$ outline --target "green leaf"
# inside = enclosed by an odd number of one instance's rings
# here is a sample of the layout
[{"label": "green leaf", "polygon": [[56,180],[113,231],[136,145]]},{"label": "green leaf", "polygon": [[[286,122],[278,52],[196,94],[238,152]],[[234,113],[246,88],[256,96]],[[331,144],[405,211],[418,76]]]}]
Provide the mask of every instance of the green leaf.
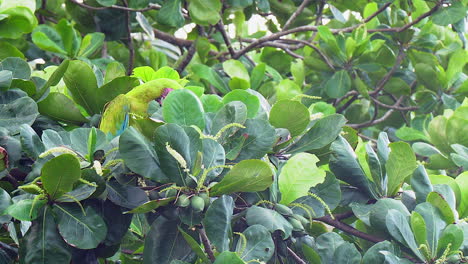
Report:
[{"label": "green leaf", "polygon": [[84,211],[77,204],[55,204],[53,207],[53,211],[57,218],[57,223],[59,231],[64,240],[69,244],[80,249],[89,249],[96,248],[100,242],[101,242],[105,239],[107,232],[107,227],[103,219],[89,206],[85,206]]},{"label": "green leaf", "polygon": [[242,161],[233,166],[233,168],[226,174],[222,180],[211,188],[210,195],[217,196],[224,194],[230,194],[236,192],[253,192],[262,191],[269,187],[273,182],[273,173],[271,168],[266,162],[259,160],[242,160]]},{"label": "green leaf", "polygon": [[10,196],[7,191],[3,190],[5,189],[0,188],[0,223],[7,223],[11,220],[11,216],[4,214],[6,210],[12,203],[11,197]]},{"label": "green leaf", "polygon": [[158,13],[156,17],[156,21],[161,24],[172,27],[179,28],[183,26],[185,22],[185,20],[182,14],[181,0],[176,0],[172,1],[164,1],[164,3]]},{"label": "green leaf", "polygon": [[202,104],[199,98],[192,91],[185,89],[181,89],[179,90],[175,90],[169,93],[169,95],[164,99],[163,106],[163,116],[165,121],[169,123],[173,123],[185,126],[189,126],[194,125],[198,127],[203,130],[205,127],[204,112]]},{"label": "green leaf", "polygon": [[323,234],[316,238],[316,250],[320,257],[323,264],[330,264],[335,263],[334,260],[334,255],[338,247],[345,243],[345,242],[341,236],[336,233],[332,232],[328,232]]},{"label": "green leaf", "polygon": [[250,118],[254,118],[257,114],[259,110],[260,106],[260,102],[258,98],[254,95],[253,95],[246,91],[242,90],[233,90],[227,94],[223,97],[222,102],[225,104],[235,101],[239,101],[243,103],[247,106],[247,117]]},{"label": "green leaf", "polygon": [[94,32],[94,33],[87,34],[83,39],[77,55],[79,57],[88,57],[92,55],[103,45],[105,36],[103,33],[98,32]]},{"label": "green leaf", "polygon": [[124,207],[129,209],[133,209],[144,204],[149,201],[146,193],[141,188],[127,185],[122,185],[116,181],[112,180],[107,182],[108,199],[119,206]]},{"label": "green leaf", "polygon": [[441,215],[440,211],[435,207],[431,203],[425,202],[417,205],[414,211],[418,213],[423,217],[426,227],[427,239],[429,248],[433,255],[436,253],[437,246],[438,244],[438,240],[443,229],[445,228],[446,224]]},{"label": "green leaf", "polygon": [[270,125],[268,121],[261,119],[248,119],[244,124],[246,128],[240,130],[236,133],[234,137],[240,138],[244,140],[242,145],[239,150],[239,153],[232,159],[231,159],[227,153],[226,155],[229,159],[234,160],[234,159],[238,161],[248,159],[258,159],[262,157],[270,151],[271,151],[276,139],[275,136],[275,129]]},{"label": "green leaf", "polygon": [[44,188],[49,195],[51,199],[55,199],[61,196],[65,193],[70,192],[73,188],[74,183],[81,177],[80,166],[79,160],[75,156],[71,154],[63,154],[46,162],[42,168],[41,173],[41,180]]},{"label": "green leaf", "polygon": [[266,64],[264,63],[258,63],[253,69],[251,73],[250,80],[250,85],[251,89],[256,90],[259,88],[262,82],[265,77],[266,68]]},{"label": "green leaf", "polygon": [[419,140],[428,141],[428,140],[427,136],[423,132],[413,128],[409,127],[403,126],[396,131],[396,136],[401,139],[407,141],[415,141]]},{"label": "green leaf", "polygon": [[63,43],[63,46],[66,52],[69,57],[74,57],[78,49],[81,42],[81,36],[77,34],[71,23],[70,23],[64,19],[62,19],[56,24],[55,28],[60,36],[61,39]]},{"label": "green leaf", "polygon": [[278,101],[281,100],[287,100],[292,99],[297,96],[302,94],[302,92],[301,87],[291,80],[287,79],[284,79],[277,84],[275,88],[276,92],[276,97]]},{"label": "green leaf", "polygon": [[286,205],[303,196],[307,196],[310,188],[318,184],[322,183],[325,179],[326,174],[324,170],[317,168],[316,164],[319,160],[315,155],[306,153],[300,153],[291,157],[282,168],[279,176],[278,183],[281,194],[281,203]]},{"label": "green leaf", "polygon": [[1,61],[0,66],[0,70],[4,70],[11,71],[13,79],[20,79],[27,80],[30,78],[31,74],[31,69],[28,63],[22,59],[14,57],[10,57]]},{"label": "green leaf", "polygon": [[197,24],[205,26],[214,25],[221,19],[220,14],[221,9],[222,5],[220,0],[190,0],[188,8],[189,13],[192,20]]},{"label": "green leaf", "polygon": [[38,91],[34,97],[35,101],[36,100],[40,99],[51,86],[57,86],[60,81],[68,68],[70,60],[64,60],[60,65],[58,68],[57,67],[42,88]]},{"label": "green leaf", "polygon": [[[56,92],[51,92],[45,99],[38,102],[38,109],[41,114],[48,116],[56,120],[69,124],[80,125],[89,121],[81,112],[80,110],[72,100],[64,94]],[[56,107],[60,104],[60,108]]]},{"label": "green leaf", "polygon": [[96,0],[100,5],[105,6],[111,6],[116,4],[116,0]]},{"label": "green leaf", "polygon": [[7,214],[18,220],[25,221],[31,221],[35,219],[39,216],[40,209],[45,206],[47,201],[45,200],[39,200],[35,202],[34,203],[32,199],[25,199],[17,201],[16,201],[5,210],[5,214]]},{"label": "green leaf", "polygon": [[419,165],[414,172],[410,182],[412,188],[415,193],[416,197],[416,202],[419,203],[425,202],[428,194],[433,191],[433,188],[424,166],[420,165]]},{"label": "green leaf", "polygon": [[206,231],[206,233],[211,242],[215,247],[218,252],[229,250],[229,246],[231,239],[231,221],[233,213],[234,207],[234,203],[232,197],[223,195],[211,203],[211,204],[207,210],[205,216],[203,220],[203,225]]},{"label": "green leaf", "polygon": [[289,100],[283,100],[275,103],[271,109],[269,117],[270,124],[277,128],[286,128],[290,133],[292,137],[299,135],[305,130],[310,121],[310,115],[308,110],[306,106],[301,103],[297,101]]},{"label": "green leaf", "polygon": [[346,242],[337,247],[337,248],[334,254],[334,261],[336,261],[336,263],[361,263],[361,255],[359,251],[357,250],[355,245],[351,243],[347,242]]},{"label": "green leaf", "polygon": [[[180,186],[186,186],[189,180],[187,172],[183,170],[192,168],[192,162],[195,161],[197,153],[201,147],[201,141],[197,132],[195,132],[196,136],[189,137],[185,130],[181,127],[175,124],[167,124],[157,128],[154,134],[156,152],[160,161],[159,165],[161,169],[171,182],[175,182]],[[179,154],[181,158],[177,157],[177,159],[170,153],[168,151],[167,145],[168,145]],[[193,143],[196,147],[192,148],[191,143]]]},{"label": "green leaf", "polygon": [[197,255],[200,259],[206,263],[209,263],[210,261],[208,258],[208,257],[196,240],[190,235],[182,230],[182,228],[178,227],[179,231],[182,235],[191,248]]},{"label": "green leaf", "polygon": [[375,192],[374,187],[372,182],[368,179],[359,163],[356,155],[347,141],[343,137],[340,136],[331,144],[330,149],[331,153],[329,166],[331,171],[334,173],[337,178],[346,182],[353,186],[358,188],[370,197],[375,198],[378,196]]},{"label": "green leaf", "polygon": [[[211,168],[217,166],[225,165],[225,151],[221,144],[216,141],[212,139],[207,138],[202,140],[203,152],[203,158],[202,163],[204,168]],[[207,176],[207,180],[212,179],[220,174],[223,170],[223,168],[216,168],[218,169],[213,169],[208,172]]]},{"label": "green leaf", "polygon": [[7,70],[1,70],[0,73],[0,90],[9,89],[12,83],[13,76],[11,71]]},{"label": "green leaf", "polygon": [[412,231],[415,237],[415,242],[416,240],[417,245],[427,244],[427,231],[426,233],[427,228],[424,219],[418,212],[414,211],[411,213],[410,222]]},{"label": "green leaf", "polygon": [[466,10],[467,10],[463,3],[460,1],[452,1],[450,6],[441,8],[432,16],[432,20],[436,25],[445,26],[450,25],[448,24],[453,24],[464,18],[466,15]]},{"label": "green leaf", "polygon": [[22,59],[25,59],[25,57],[23,53],[17,48],[11,44],[5,41],[1,41],[0,44],[0,60],[2,60],[8,57],[18,57]]},{"label": "green leaf", "polygon": [[74,60],[76,61],[71,61],[66,72],[64,76],[64,81],[74,101],[79,104],[91,115],[97,114],[104,110],[99,107],[99,99],[97,91],[97,81],[94,72],[89,65],[82,61],[78,61]]},{"label": "green leaf", "polygon": [[410,87],[405,81],[400,78],[392,78],[385,84],[384,89],[385,91],[396,96],[406,95],[410,95],[411,91]]},{"label": "green leaf", "polygon": [[51,211],[47,206],[38,220],[33,222],[30,228],[21,241],[19,249],[20,263],[37,264],[42,264],[46,263],[51,264],[58,264],[69,263],[71,260],[71,250],[63,240],[59,233]]},{"label": "green leaf", "polygon": [[463,244],[464,238],[463,230],[458,226],[453,224],[449,224],[443,231],[440,237],[438,244],[437,253],[437,257],[441,257],[444,253],[444,252],[450,245],[450,250],[448,254],[449,256],[452,253],[458,252],[459,248]]},{"label": "green leaf", "polygon": [[408,210],[401,201],[388,198],[382,198],[377,201],[372,208],[370,212],[369,219],[371,226],[378,230],[382,230],[388,232],[386,224],[387,215],[390,210],[395,210],[403,214],[405,216],[409,218],[410,214]]},{"label": "green leaf", "polygon": [[412,150],[410,145],[404,142],[395,142],[390,144],[391,151],[389,157],[385,165],[388,180],[387,189],[389,195],[393,195],[398,192],[401,185],[406,178],[411,175],[416,168],[417,167],[416,158]]},{"label": "green leaf", "polygon": [[63,195],[57,199],[55,200],[58,202],[68,202],[70,203],[84,200],[88,198],[95,192],[97,188],[93,186],[86,184],[82,184],[77,187],[71,191]]},{"label": "green leaf", "polygon": [[[234,123],[244,124],[247,118],[247,108],[245,104],[239,101],[234,101],[226,104],[219,109],[216,113],[212,120],[211,130],[210,134],[215,135],[224,127],[229,124]],[[240,128],[232,127],[227,130],[224,134],[228,136],[232,134]]]},{"label": "green leaf", "polygon": [[241,259],[239,257],[237,253],[235,252],[224,251],[216,257],[216,262],[215,260],[214,264],[223,264],[227,263],[232,264],[245,264],[245,262]]},{"label": "green leaf", "polygon": [[[219,75],[215,70],[203,64],[195,64],[191,66],[191,70],[200,78],[207,81],[212,85],[218,89],[221,93],[225,94],[229,92],[230,90],[228,86]],[[216,1],[220,1],[218,0],[213,0]]]},{"label": "green leaf", "polygon": [[342,115],[338,114],[334,114],[332,115],[326,116],[320,119],[296,142],[292,146],[288,151],[288,153],[295,153],[308,151],[315,150],[325,147],[336,139],[345,123],[346,123],[346,119]]},{"label": "green leaf", "polygon": [[441,215],[442,216],[444,221],[448,224],[454,223],[454,222],[456,218],[452,209],[449,204],[446,200],[440,193],[436,192],[430,192],[427,197],[426,200],[440,211]]},{"label": "green leaf", "polygon": [[247,228],[243,233],[247,241],[245,249],[241,252],[238,252],[243,249],[242,240],[237,243],[236,251],[241,255],[241,259],[247,262],[254,260],[261,261],[266,263],[273,255],[275,250],[275,246],[273,240],[269,231],[264,227],[260,225],[254,225]]},{"label": "green leaf", "polygon": [[421,260],[424,261],[424,258],[418,249],[418,245],[417,245],[407,219],[405,215],[399,211],[391,208],[388,212],[386,219],[386,225],[389,232],[394,239],[410,248],[415,255]]},{"label": "green leaf", "polygon": [[168,198],[160,199],[156,200],[152,200],[141,205],[129,211],[125,212],[127,214],[141,214],[150,212],[160,207],[165,206],[169,204],[176,199],[174,198],[176,197],[172,197]]},{"label": "green leaf", "polygon": [[326,92],[329,97],[334,98],[338,98],[346,94],[351,88],[351,80],[347,71],[345,70],[335,72],[332,77],[326,82],[325,87]]},{"label": "green leaf", "polygon": [[468,172],[464,172],[457,176],[455,180],[458,185],[459,185],[460,191],[462,195],[460,201],[458,211],[460,215],[460,218],[464,218],[468,216]]},{"label": "green leaf", "polygon": [[250,78],[246,68],[245,67],[240,61],[231,59],[232,60],[228,60],[223,63],[223,68],[226,73],[231,77],[231,82],[230,80],[229,85],[232,90],[239,89],[246,89],[250,88]]},{"label": "green leaf", "polygon": [[31,157],[37,159],[40,154],[45,151],[45,148],[42,142],[39,137],[36,133],[29,125],[25,124],[24,124],[20,126],[20,137],[22,146],[24,151]]},{"label": "green leaf", "polygon": [[21,6],[21,2],[18,6],[10,6],[13,8],[8,8],[7,4],[13,2],[13,5],[15,5],[17,1],[2,1],[2,8],[0,11],[0,15],[5,17],[0,22],[0,34],[3,38],[10,39],[16,39],[21,38],[24,34],[29,33],[37,26],[37,20],[34,14],[34,10],[30,8]]},{"label": "green leaf", "polygon": [[394,247],[390,241],[383,241],[374,245],[366,251],[363,257],[362,262],[363,263],[383,264],[387,264],[385,261],[385,256],[381,252],[381,251],[385,251],[394,252]]},{"label": "green leaf", "polygon": [[40,25],[36,27],[32,35],[32,40],[35,45],[44,50],[65,55],[68,53],[65,49],[63,41],[60,35],[55,28],[47,25]]},{"label": "green leaf", "polygon": [[159,216],[153,223],[149,232],[147,233],[144,246],[143,259],[143,264],[150,264],[154,263],[163,264],[169,264],[173,260],[189,260],[193,254],[192,250],[185,239],[183,237],[178,228],[178,222],[168,219],[163,216]]},{"label": "green leaf", "polygon": [[162,182],[168,180],[168,179],[161,170],[159,166],[159,161],[155,150],[151,143],[133,127],[130,127],[119,137],[119,151],[127,167],[131,169],[132,171],[149,179]]},{"label": "green leaf", "polygon": [[247,209],[246,219],[249,226],[258,225],[265,227],[268,231],[272,233],[277,230],[281,230],[283,239],[286,239],[290,237],[293,229],[293,227],[282,215],[277,212],[273,210],[257,206],[253,206]]}]

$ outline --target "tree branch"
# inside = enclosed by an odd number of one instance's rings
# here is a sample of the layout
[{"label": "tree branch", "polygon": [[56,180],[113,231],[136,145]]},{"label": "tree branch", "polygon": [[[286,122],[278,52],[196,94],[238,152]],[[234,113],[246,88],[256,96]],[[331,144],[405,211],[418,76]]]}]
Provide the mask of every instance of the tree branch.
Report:
[{"label": "tree branch", "polygon": [[98,10],[114,9],[127,11],[132,12],[143,12],[151,10],[158,10],[162,7],[160,5],[151,3],[148,7],[140,9],[137,9],[129,8],[128,5],[124,6],[112,5],[108,7],[102,6],[104,7],[96,7],[92,6],[79,2],[76,0],[68,0],[71,2],[83,8],[85,8],[91,10],[100,11]]},{"label": "tree branch", "polygon": [[351,226],[340,221],[336,219],[332,219],[329,215],[318,218],[313,219],[317,220],[332,226],[343,231],[352,235],[366,240],[371,242],[376,243],[384,241],[384,239],[365,233],[358,230]]},{"label": "tree branch", "polygon": [[215,261],[215,257],[213,252],[212,249],[211,244],[208,238],[204,229],[203,228],[199,228],[197,229],[200,236],[200,238],[204,246],[206,252],[210,260],[213,262]]},{"label": "tree branch", "polygon": [[298,8],[291,16],[286,22],[283,27],[283,30],[286,30],[294,21],[303,11],[305,8],[310,2],[310,0],[304,0]]},{"label": "tree branch", "polygon": [[181,74],[190,62],[192,59],[196,51],[196,44],[194,41],[187,51],[186,55],[177,67],[176,71],[180,73],[178,74]]},{"label": "tree branch", "polygon": [[411,111],[419,109],[419,107],[417,106],[402,107],[398,106],[385,104],[381,102],[375,98],[371,97],[370,99],[376,103],[376,104],[385,108],[392,109],[400,111]]},{"label": "tree branch", "polygon": [[304,260],[299,257],[291,248],[287,247],[287,250],[289,254],[294,259],[296,263],[301,264],[307,264]]},{"label": "tree branch", "polygon": [[221,18],[221,20],[216,24],[216,27],[221,34],[229,52],[232,58],[235,54],[235,52],[233,48],[232,47],[231,42],[224,27],[224,25]]},{"label": "tree branch", "polygon": [[387,73],[379,82],[374,90],[370,92],[369,93],[370,96],[374,96],[378,94],[384,87],[385,85],[390,79],[394,73],[400,66],[403,60],[406,55],[402,46],[400,46],[398,55],[397,56],[395,63],[391,69]]},{"label": "tree branch", "polygon": [[[378,119],[374,119],[374,118],[370,121],[364,123],[358,124],[348,124],[348,126],[349,126],[356,129],[361,128],[372,126],[380,123],[384,121],[389,118],[391,114],[396,110],[394,109],[390,109],[390,110],[386,112],[383,116]],[[402,95],[393,106],[393,107],[397,107],[402,102],[404,97]]]},{"label": "tree branch", "polygon": [[[133,71],[135,56],[135,51],[133,41],[131,34],[131,17],[130,12],[132,11],[126,11],[125,14],[126,21],[127,37],[127,46],[129,50],[129,59],[128,64],[127,75],[132,75]],[[128,4],[127,0],[123,0],[124,5],[128,8]]]}]

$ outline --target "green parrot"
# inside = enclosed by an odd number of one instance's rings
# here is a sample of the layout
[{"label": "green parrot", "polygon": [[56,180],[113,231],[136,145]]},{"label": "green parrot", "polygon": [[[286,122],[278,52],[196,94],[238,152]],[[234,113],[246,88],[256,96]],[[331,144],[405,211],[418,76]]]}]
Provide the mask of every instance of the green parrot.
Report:
[{"label": "green parrot", "polygon": [[164,97],[172,90],[184,88],[180,83],[173,79],[161,78],[159,79],[153,80],[140,85],[134,88],[126,94],[121,94],[115,98],[106,105],[101,119],[100,128],[106,135],[116,136],[120,135],[127,127],[131,125],[137,128],[144,134],[153,128],[155,122],[150,120],[147,112],[150,101],[161,99],[161,97]]}]

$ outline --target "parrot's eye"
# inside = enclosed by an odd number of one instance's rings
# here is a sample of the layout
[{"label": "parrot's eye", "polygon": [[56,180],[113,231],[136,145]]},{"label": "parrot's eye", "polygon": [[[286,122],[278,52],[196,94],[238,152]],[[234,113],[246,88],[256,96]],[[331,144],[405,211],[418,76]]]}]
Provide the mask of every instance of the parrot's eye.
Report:
[{"label": "parrot's eye", "polygon": [[155,100],[158,102],[161,106],[162,104],[162,102],[165,97],[173,90],[175,89],[168,88],[164,88],[162,92],[160,97]]}]

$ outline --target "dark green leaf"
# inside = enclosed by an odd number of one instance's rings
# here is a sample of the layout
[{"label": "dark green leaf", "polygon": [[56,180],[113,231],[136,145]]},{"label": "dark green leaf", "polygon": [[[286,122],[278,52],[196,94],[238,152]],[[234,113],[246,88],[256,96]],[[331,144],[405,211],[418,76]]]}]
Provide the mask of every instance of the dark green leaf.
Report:
[{"label": "dark green leaf", "polygon": [[179,90],[175,90],[169,93],[169,94],[164,100],[162,113],[165,121],[169,123],[173,123],[178,124],[184,126],[189,126],[194,125],[203,130],[205,127],[204,112],[202,104],[199,98],[192,91],[185,89],[181,89]]},{"label": "dark green leaf", "polygon": [[290,132],[292,137],[300,135],[306,128],[310,121],[310,114],[307,108],[301,103],[297,101],[287,100],[283,100],[275,103],[271,109],[269,117],[270,124],[277,128],[286,128]]},{"label": "dark green leaf", "polygon": [[51,199],[55,199],[72,190],[75,183],[81,177],[80,166],[79,160],[75,156],[71,154],[63,154],[46,162],[42,168],[41,173],[41,178],[42,184],[44,188],[49,195]]},{"label": "dark green leaf", "polygon": [[231,235],[231,219],[233,214],[234,204],[232,197],[224,195],[212,202],[210,206],[207,211],[203,220],[203,225],[206,229],[206,233],[211,242],[215,247],[218,252],[229,250],[229,247]]},{"label": "dark green leaf", "polygon": [[242,259],[246,262],[253,260],[257,260],[259,261],[266,262],[272,257],[274,253],[275,247],[273,240],[269,231],[264,227],[260,225],[254,225],[247,228],[243,233],[247,241],[245,249],[243,247],[242,240],[239,240],[237,245],[236,250],[240,255]]},{"label": "dark green leaf", "polygon": [[120,206],[131,209],[135,208],[149,201],[147,196],[145,192],[140,188],[126,185],[122,185],[115,181],[108,181],[107,184],[108,197],[111,201]]},{"label": "dark green leaf", "polygon": [[276,230],[280,230],[284,239],[286,239],[291,236],[292,231],[293,227],[282,215],[277,212],[273,210],[257,206],[251,206],[247,211],[246,217],[247,223],[251,226],[256,225],[260,225],[264,227],[273,234]]},{"label": "dark green leaf", "polygon": [[339,71],[338,71],[326,82],[325,87],[327,95],[331,97],[332,98],[338,98],[346,94],[351,88],[351,80],[347,71],[343,70]]}]

